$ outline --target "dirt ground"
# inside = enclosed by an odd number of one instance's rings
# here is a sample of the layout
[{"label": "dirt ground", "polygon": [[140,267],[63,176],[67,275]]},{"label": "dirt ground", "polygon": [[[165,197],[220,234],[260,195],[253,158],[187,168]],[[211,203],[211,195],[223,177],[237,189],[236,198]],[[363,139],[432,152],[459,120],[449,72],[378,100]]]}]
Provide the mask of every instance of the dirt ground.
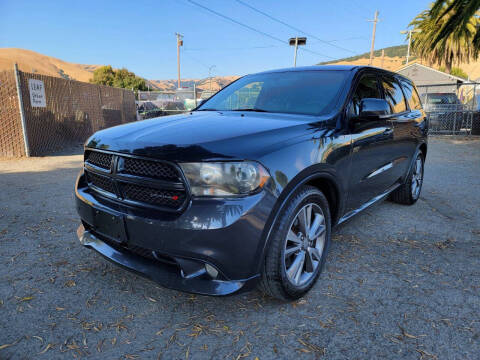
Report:
[{"label": "dirt ground", "polygon": [[336,229],[325,270],[317,284],[306,297],[293,303],[283,303],[264,297],[259,291],[222,298],[196,296],[166,289],[115,266],[79,244],[75,234],[79,220],[74,208],[73,195],[74,180],[81,166],[82,155],[60,155],[50,157],[0,161],[0,328],[0,359],[51,359],[88,357],[94,359],[291,359],[295,357],[302,359],[478,359],[480,352],[480,140],[459,140],[444,138],[431,138],[427,159],[424,186],[420,200],[412,208],[383,201]]}]

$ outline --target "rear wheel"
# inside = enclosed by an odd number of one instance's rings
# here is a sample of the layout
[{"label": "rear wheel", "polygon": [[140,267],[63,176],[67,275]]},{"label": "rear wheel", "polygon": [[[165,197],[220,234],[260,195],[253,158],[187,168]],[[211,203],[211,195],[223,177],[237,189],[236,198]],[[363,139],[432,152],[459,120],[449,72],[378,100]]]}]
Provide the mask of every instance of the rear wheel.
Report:
[{"label": "rear wheel", "polygon": [[402,204],[411,205],[415,203],[418,199],[420,195],[421,189],[423,184],[424,166],[424,156],[422,152],[418,151],[415,161],[406,181],[404,184],[391,193],[390,198],[393,202]]},{"label": "rear wheel", "polygon": [[265,258],[260,285],[261,289],[270,296],[284,300],[292,300],[302,297],[315,283],[324,265],[330,240],[331,224],[330,213],[328,203],[323,193],[313,186],[303,186],[294,194],[286,207],[281,212],[275,224],[275,229]]}]

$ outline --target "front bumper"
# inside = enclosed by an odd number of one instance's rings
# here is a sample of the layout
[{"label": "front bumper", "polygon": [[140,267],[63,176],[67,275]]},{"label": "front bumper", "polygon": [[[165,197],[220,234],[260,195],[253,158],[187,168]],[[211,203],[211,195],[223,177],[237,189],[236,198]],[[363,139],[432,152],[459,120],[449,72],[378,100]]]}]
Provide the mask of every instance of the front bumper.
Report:
[{"label": "front bumper", "polygon": [[152,280],[167,288],[193,293],[205,295],[228,295],[241,291],[247,291],[256,287],[257,277],[245,280],[237,281],[213,280],[209,275],[203,272],[194,277],[188,278],[183,276],[177,267],[173,266],[159,266],[158,262],[139,256],[127,251],[122,251],[118,248],[112,246],[101,240],[90,232],[84,229],[83,224],[77,229],[77,234],[81,244],[96,251],[108,260],[127,269]]},{"label": "front bumper", "polygon": [[[93,249],[109,260],[155,281],[165,287],[193,293],[209,295],[226,295],[253,288],[256,284],[259,274],[264,247],[264,228],[276,199],[268,190],[245,198],[193,200],[182,214],[169,214],[149,209],[137,208],[120,204],[103,197],[87,187],[80,174],[77,184],[75,194],[77,210],[85,227],[81,226],[77,233],[81,243],[87,247]],[[118,228],[122,228],[121,241],[110,236],[109,230],[95,225],[95,214],[99,212],[120,220],[112,223],[118,233]],[[213,278],[205,272],[205,263],[213,266],[219,273],[218,277]],[[171,259],[177,266],[158,261],[157,254],[162,258]],[[150,252],[148,257],[130,249],[140,249]],[[153,252],[155,258],[149,256]]]}]

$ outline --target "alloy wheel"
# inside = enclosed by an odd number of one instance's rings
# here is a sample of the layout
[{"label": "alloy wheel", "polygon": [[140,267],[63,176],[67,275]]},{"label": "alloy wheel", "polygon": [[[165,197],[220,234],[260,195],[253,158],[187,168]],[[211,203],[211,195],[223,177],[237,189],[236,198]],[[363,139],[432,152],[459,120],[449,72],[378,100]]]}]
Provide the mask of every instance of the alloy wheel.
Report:
[{"label": "alloy wheel", "polygon": [[309,203],[301,208],[297,213],[291,224],[285,241],[284,262],[285,271],[288,279],[293,285],[298,286],[304,285],[315,275],[316,271],[320,264],[325,245],[326,235],[326,227],[325,218],[322,210],[316,203]]},{"label": "alloy wheel", "polygon": [[419,155],[416,160],[413,170],[412,177],[412,187],[411,185],[412,197],[415,199],[417,199],[420,193],[421,188],[423,180],[423,160],[421,156]]}]

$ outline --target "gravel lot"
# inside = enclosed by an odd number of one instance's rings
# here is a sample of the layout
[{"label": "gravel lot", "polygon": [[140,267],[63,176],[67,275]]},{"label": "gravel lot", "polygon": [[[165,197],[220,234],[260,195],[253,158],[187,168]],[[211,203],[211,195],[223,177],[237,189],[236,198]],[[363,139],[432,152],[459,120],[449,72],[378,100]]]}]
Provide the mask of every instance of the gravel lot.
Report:
[{"label": "gravel lot", "polygon": [[383,202],[336,229],[325,271],[320,280],[307,297],[293,303],[283,303],[264,297],[259,291],[223,298],[202,297],[165,289],[115,266],[79,244],[75,232],[79,222],[73,204],[73,184],[82,160],[80,155],[63,155],[41,158],[0,161],[0,359],[91,357],[99,359],[188,359],[262,359],[291,358],[361,359],[384,358],[427,359],[479,359],[480,351],[480,141],[431,138],[422,196],[415,206],[409,207]]}]

